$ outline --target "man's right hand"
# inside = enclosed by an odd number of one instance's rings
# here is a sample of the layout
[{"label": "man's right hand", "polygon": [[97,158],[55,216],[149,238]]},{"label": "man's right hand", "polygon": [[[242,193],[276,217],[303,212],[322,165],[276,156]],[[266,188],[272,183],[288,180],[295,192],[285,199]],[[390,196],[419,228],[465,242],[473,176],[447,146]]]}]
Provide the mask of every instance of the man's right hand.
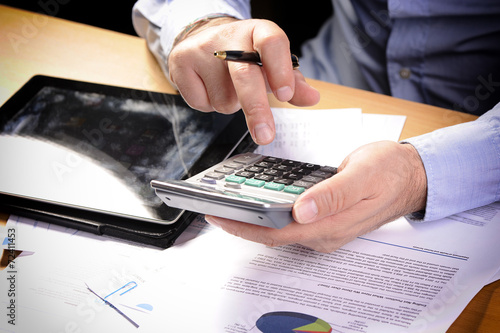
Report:
[{"label": "man's right hand", "polygon": [[[274,120],[269,106],[267,93],[272,92],[277,99],[298,106],[310,106],[319,102],[319,93],[307,83],[299,70],[294,70],[292,66],[289,41],[285,33],[275,23],[265,20],[239,20],[227,17],[212,19],[207,23],[193,30],[182,40],[176,44],[169,55],[168,66],[170,78],[188,104],[195,109],[206,112],[215,111],[228,114],[243,109],[249,130],[255,142],[262,145],[268,144],[273,141],[275,134]],[[263,67],[253,64],[223,61],[213,56],[214,52],[225,50],[257,51],[260,55]]]}]

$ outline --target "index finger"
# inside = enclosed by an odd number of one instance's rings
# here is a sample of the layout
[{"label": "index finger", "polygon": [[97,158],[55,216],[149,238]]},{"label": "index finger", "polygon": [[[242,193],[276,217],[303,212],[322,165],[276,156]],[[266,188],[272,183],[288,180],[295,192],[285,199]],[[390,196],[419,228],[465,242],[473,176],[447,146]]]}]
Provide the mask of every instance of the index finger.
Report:
[{"label": "index finger", "polygon": [[275,130],[274,119],[269,104],[267,93],[265,80],[261,68],[257,65],[245,63],[239,63],[233,62],[228,64],[229,70],[238,99],[245,115],[248,127],[254,141],[260,145],[266,145],[273,141],[275,134]]},{"label": "index finger", "polygon": [[282,33],[277,33],[275,29],[268,31],[268,29],[255,29],[253,38],[254,42],[254,49],[258,51],[260,55],[262,64],[270,87],[275,97],[282,102],[287,102],[291,100],[295,92],[295,77],[291,57],[289,40],[281,29],[279,31]]}]

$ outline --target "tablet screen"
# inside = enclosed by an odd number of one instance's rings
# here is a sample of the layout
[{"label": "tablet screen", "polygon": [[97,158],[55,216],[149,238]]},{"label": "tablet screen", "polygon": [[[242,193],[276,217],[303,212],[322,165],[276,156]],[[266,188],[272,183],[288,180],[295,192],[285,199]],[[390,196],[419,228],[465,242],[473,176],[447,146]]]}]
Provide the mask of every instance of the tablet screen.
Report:
[{"label": "tablet screen", "polygon": [[165,206],[150,187],[150,181],[154,179],[181,179],[189,175],[190,171],[212,144],[230,125],[232,117],[213,113],[204,113],[190,109],[177,95],[141,93],[131,96],[130,91],[107,93],[54,86],[44,86],[38,91],[16,112],[3,123],[0,144],[3,162],[0,168],[0,192],[17,196],[148,220],[174,221],[179,211]]}]

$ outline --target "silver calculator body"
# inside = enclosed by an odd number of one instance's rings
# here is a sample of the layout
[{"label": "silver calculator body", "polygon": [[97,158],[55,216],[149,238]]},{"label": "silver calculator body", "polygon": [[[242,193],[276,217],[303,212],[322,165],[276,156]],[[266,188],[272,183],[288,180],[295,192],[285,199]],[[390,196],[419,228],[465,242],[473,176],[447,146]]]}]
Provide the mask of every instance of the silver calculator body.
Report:
[{"label": "silver calculator body", "polygon": [[292,212],[293,205],[298,196],[317,183],[332,176],[337,172],[337,168],[332,167],[300,162],[252,153],[244,153],[229,158],[186,180],[153,180],[151,184],[159,198],[168,206],[268,227],[281,229],[293,221]]}]

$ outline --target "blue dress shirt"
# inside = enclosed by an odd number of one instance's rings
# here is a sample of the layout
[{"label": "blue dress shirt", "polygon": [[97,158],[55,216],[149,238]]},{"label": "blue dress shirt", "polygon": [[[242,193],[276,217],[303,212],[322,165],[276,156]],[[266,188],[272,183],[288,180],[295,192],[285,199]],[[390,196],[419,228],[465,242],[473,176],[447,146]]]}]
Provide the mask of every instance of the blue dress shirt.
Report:
[{"label": "blue dress shirt", "polygon": [[[308,77],[369,90],[410,100],[480,115],[485,114],[476,121],[441,129],[406,141],[415,146],[422,159],[427,175],[428,193],[425,214],[419,215],[414,214],[408,218],[421,221],[433,220],[500,200],[500,103],[500,45],[500,2],[496,0],[422,0],[416,1],[394,0],[333,0],[334,14],[324,25],[316,38],[305,43],[302,48],[301,71]],[[139,0],[134,7],[133,20],[137,33],[148,40],[148,44],[168,76],[166,61],[175,37],[192,21],[215,14],[224,14],[242,19],[250,17],[249,0]]]}]

